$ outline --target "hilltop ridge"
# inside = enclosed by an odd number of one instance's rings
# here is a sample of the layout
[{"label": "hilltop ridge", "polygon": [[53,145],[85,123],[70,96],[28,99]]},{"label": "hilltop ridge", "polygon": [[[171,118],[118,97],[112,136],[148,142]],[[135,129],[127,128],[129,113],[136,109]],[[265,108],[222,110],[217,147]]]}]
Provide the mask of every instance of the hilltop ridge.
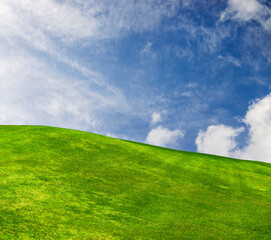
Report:
[{"label": "hilltop ridge", "polygon": [[185,152],[122,140],[86,132],[59,128],[40,126],[0,126],[0,239],[271,239],[271,164],[258,162],[240,160],[205,154]]}]

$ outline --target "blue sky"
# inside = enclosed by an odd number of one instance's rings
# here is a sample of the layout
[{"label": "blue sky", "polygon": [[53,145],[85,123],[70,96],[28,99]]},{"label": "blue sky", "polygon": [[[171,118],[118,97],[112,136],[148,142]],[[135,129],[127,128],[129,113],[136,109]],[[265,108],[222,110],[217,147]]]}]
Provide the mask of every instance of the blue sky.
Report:
[{"label": "blue sky", "polygon": [[37,124],[71,128],[99,133],[105,135],[184,150],[204,152],[233,157],[271,162],[271,100],[270,92],[271,74],[271,2],[261,0],[181,0],[158,1],[154,0],[121,0],[115,1],[73,0],[1,0],[0,5],[0,124]]}]

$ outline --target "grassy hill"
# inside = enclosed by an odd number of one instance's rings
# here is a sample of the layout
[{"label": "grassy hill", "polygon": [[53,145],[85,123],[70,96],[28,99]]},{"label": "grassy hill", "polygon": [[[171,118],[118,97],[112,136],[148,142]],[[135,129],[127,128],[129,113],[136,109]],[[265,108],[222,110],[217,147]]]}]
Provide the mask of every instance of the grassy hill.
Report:
[{"label": "grassy hill", "polygon": [[179,151],[115,139],[95,134],[72,130],[39,126],[0,126],[0,239],[247,239],[271,239],[271,164],[233,159],[209,155]]}]

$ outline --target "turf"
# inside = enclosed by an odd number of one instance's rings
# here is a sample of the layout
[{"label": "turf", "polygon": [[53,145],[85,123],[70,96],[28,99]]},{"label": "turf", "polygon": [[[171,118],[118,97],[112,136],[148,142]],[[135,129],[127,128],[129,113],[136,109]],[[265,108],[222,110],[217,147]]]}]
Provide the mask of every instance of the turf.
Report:
[{"label": "turf", "polygon": [[86,132],[42,126],[0,126],[0,239],[247,239],[271,239],[271,164],[233,159],[203,154],[179,151],[111,138]]}]

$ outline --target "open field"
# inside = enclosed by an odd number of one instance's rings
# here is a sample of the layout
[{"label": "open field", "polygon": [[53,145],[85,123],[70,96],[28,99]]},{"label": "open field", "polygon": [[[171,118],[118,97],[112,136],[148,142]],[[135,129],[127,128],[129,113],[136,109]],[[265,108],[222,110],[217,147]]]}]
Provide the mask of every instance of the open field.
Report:
[{"label": "open field", "polygon": [[65,129],[40,126],[0,126],[0,239],[246,239],[271,239],[271,164],[238,160],[210,155],[179,151],[115,139],[91,133]]}]

